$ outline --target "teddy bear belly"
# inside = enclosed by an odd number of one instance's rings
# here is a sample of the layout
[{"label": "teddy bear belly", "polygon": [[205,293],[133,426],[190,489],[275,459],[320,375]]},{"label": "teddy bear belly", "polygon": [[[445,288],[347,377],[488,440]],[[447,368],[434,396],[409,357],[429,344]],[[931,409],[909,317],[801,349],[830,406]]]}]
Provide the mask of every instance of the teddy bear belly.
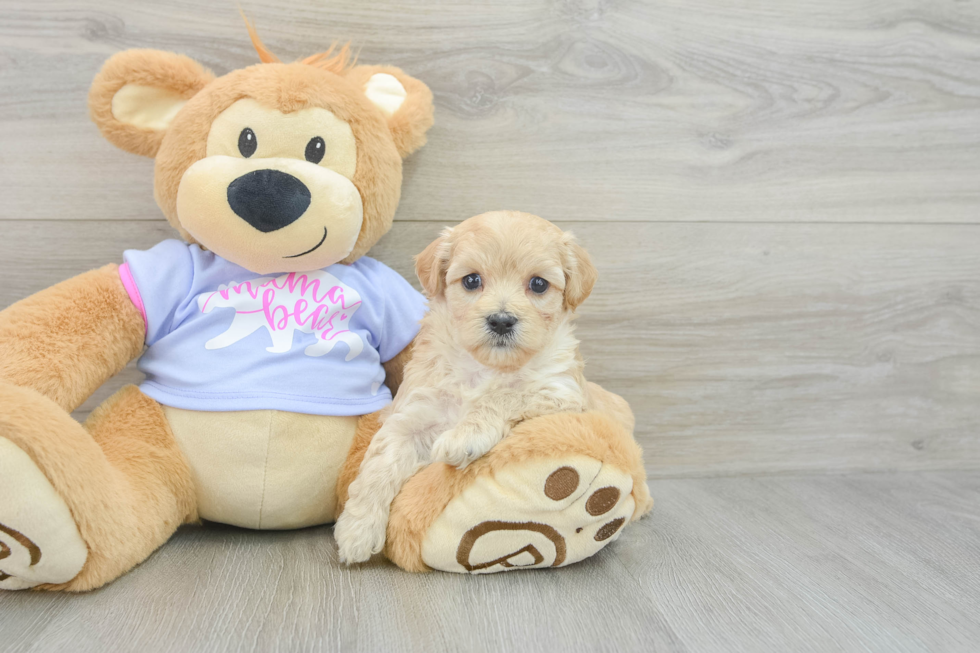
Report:
[{"label": "teddy bear belly", "polygon": [[271,410],[220,412],[193,411],[163,406],[176,439],[189,464],[196,489],[200,518],[252,529],[289,529],[334,522],[337,499],[335,486],[355,433],[358,417],[319,416]]}]

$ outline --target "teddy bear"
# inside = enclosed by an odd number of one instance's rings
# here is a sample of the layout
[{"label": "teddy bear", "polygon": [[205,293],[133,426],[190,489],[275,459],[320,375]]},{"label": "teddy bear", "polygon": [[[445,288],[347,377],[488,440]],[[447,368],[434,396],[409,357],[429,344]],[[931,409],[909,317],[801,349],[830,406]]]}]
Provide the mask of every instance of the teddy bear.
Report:
[{"label": "teddy bear", "polygon": [[[395,67],[354,64],[346,47],[283,64],[248,27],[261,63],[217,77],[187,56],[152,50],[124,50],[108,60],[91,85],[90,116],[106,139],[126,152],[155,158],[154,197],[178,236],[144,251],[127,250],[120,265],[110,264],[52,286],[0,311],[0,589],[92,590],[120,577],[164,544],[180,525],[208,520],[254,529],[291,529],[334,522],[378,424],[378,414],[392,399],[426,307],[424,298],[402,276],[365,254],[391,226],[400,197],[403,159],[423,145],[433,120],[433,97],[426,85]],[[463,470],[436,463],[422,469],[407,483],[392,505],[385,555],[404,570],[479,573],[567,565],[596,553],[651,506],[631,411],[621,398],[594,385],[596,411],[538,417],[520,424],[491,452]],[[96,408],[82,425],[69,413],[135,358],[146,379],[140,386],[126,386]]]}]

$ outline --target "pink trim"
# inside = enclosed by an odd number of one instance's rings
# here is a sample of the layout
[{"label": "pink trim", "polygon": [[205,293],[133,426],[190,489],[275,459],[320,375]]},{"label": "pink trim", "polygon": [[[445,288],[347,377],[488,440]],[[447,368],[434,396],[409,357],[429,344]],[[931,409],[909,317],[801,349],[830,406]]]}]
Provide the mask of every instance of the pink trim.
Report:
[{"label": "pink trim", "polygon": [[145,330],[148,330],[148,321],[144,305],[142,299],[135,281],[130,270],[128,263],[123,263],[118,269],[121,281],[125,289],[131,300],[142,316],[144,321]]}]

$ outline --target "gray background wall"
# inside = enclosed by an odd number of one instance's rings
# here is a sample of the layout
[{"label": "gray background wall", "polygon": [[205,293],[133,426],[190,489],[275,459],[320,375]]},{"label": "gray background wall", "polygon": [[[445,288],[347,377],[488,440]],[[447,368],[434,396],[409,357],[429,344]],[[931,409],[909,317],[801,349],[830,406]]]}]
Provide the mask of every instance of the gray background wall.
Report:
[{"label": "gray background wall", "polygon": [[[398,222],[374,254],[415,282],[410,260],[444,226],[489,209],[514,208],[536,213],[576,232],[598,262],[601,280],[583,309],[580,330],[590,378],[625,396],[634,408],[652,474],[678,475],[836,469],[936,469],[980,466],[980,41],[980,5],[974,2],[898,0],[889,3],[847,0],[790,3],[526,1],[459,4],[298,0],[244,4],[270,48],[286,61],[323,50],[333,40],[353,42],[364,62],[395,63],[430,84],[438,112],[429,145],[408,162]],[[233,3],[4,0],[0,44],[0,307],[64,278],[173,235],[152,199],[152,161],[114,150],[87,119],[86,88],[104,60],[120,48],[149,47],[185,52],[219,73],[257,62]],[[95,399],[139,376],[130,370]]]}]

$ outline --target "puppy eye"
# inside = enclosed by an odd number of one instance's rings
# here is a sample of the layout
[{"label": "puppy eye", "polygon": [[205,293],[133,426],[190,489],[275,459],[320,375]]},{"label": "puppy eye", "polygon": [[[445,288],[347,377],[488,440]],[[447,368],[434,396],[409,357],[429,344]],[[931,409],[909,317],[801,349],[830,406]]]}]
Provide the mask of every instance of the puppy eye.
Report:
[{"label": "puppy eye", "polygon": [[540,277],[532,277],[529,283],[529,289],[533,292],[537,294],[542,294],[546,292],[550,285],[548,281]]},{"label": "puppy eye", "polygon": [[257,143],[256,136],[251,128],[246,127],[240,133],[238,141],[238,148],[243,157],[248,158],[256,151]]},{"label": "puppy eye", "polygon": [[466,276],[462,278],[462,284],[465,289],[470,291],[475,290],[481,286],[482,282],[481,278],[479,274],[474,273]]},{"label": "puppy eye", "polygon": [[323,158],[325,153],[325,145],[324,140],[318,136],[311,139],[308,143],[305,150],[305,156],[306,160],[317,165]]}]

